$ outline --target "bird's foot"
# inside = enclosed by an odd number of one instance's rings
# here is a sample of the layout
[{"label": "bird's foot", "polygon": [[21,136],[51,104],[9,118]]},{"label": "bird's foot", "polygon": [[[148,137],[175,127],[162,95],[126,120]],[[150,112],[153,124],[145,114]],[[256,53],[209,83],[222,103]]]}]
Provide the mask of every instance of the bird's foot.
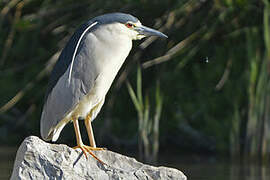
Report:
[{"label": "bird's foot", "polygon": [[102,164],[104,165],[106,164],[102,161],[92,152],[90,151],[105,150],[107,149],[103,148],[99,148],[95,147],[87,146],[83,144],[82,145],[78,145],[72,148],[75,149],[79,149],[77,148],[81,149],[86,158],[87,159],[88,159],[87,154],[88,153],[92,156],[98,161]]},{"label": "bird's foot", "polygon": [[98,151],[103,150],[107,150],[107,148],[94,147],[88,146],[86,147],[90,149],[88,150]]}]

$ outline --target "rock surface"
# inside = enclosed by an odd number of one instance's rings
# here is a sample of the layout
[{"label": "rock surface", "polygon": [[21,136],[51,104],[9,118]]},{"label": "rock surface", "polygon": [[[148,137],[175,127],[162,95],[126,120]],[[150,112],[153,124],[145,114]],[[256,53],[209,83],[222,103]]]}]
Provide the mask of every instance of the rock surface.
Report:
[{"label": "rock surface", "polygon": [[79,148],[75,150],[65,145],[49,144],[34,136],[31,136],[26,138],[18,149],[11,178],[12,180],[19,179],[95,179],[93,180],[100,179],[104,180],[109,179],[129,179],[127,180],[142,179],[172,179],[187,180],[186,176],[180,171],[176,169],[164,167],[155,167],[141,163],[132,158],[113,152],[107,150],[101,151],[95,151],[96,156],[103,160],[107,165],[102,164],[89,155],[87,160]]}]

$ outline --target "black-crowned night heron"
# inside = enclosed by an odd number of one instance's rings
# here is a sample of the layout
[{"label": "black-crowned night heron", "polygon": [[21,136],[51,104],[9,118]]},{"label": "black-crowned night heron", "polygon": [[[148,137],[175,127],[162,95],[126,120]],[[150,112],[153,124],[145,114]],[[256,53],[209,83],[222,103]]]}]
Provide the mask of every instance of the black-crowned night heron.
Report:
[{"label": "black-crowned night heron", "polygon": [[[105,97],[116,75],[129,53],[132,47],[132,40],[138,40],[148,36],[153,36],[168,37],[160,32],[142,25],[139,20],[131,15],[122,13],[112,13],[99,16],[90,20],[81,26],[73,35],[63,50],[52,72],[49,82],[44,105],[41,117],[40,129],[42,138],[47,141],[51,140],[56,141],[65,125],[72,120],[74,126],[77,142],[76,148],[80,148],[86,156],[86,151],[97,159],[91,150],[100,150],[103,148],[97,148],[95,142],[91,123],[96,117],[104,103]],[[79,128],[78,119],[84,119],[85,124],[90,142],[90,146],[84,145],[82,141]]]}]

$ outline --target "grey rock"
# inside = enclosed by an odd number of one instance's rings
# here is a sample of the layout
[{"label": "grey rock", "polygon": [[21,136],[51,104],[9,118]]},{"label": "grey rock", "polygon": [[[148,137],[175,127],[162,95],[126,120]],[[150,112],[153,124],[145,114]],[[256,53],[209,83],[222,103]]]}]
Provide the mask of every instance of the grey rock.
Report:
[{"label": "grey rock", "polygon": [[170,179],[187,180],[186,176],[180,171],[176,169],[164,167],[155,167],[141,163],[132,158],[113,152],[107,150],[101,151],[94,151],[95,155],[105,162],[107,165],[102,164],[89,155],[87,160],[80,149],[75,150],[65,145],[61,144],[60,145],[47,143],[34,136],[30,136],[25,139],[18,149],[11,178],[12,180],[21,179],[48,179],[52,180],[57,179],[67,179],[65,180],[74,179],[100,179],[104,180],[109,179],[124,179],[133,180],[138,179],[142,180],[159,179]]}]

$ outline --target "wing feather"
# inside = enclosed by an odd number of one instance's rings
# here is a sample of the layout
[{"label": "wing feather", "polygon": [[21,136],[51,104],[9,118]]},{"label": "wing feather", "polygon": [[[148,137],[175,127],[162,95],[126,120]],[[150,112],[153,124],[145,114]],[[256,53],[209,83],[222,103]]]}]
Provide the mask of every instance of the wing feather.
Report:
[{"label": "wing feather", "polygon": [[45,98],[45,102],[42,113],[41,118],[40,127],[41,135],[44,140],[52,140],[52,131],[57,125],[75,106],[80,100],[84,96],[90,91],[98,74],[95,68],[95,63],[89,55],[89,49],[87,49],[87,43],[85,43],[87,36],[96,28],[94,28],[97,22],[93,22],[89,21],[81,26],[73,35],[62,52],[52,72],[49,82],[47,92]]},{"label": "wing feather", "polygon": [[69,73],[69,77],[68,80],[70,84],[71,75],[73,67],[74,60],[79,46],[82,39],[87,31],[91,28],[97,24],[97,22],[95,22],[93,23],[84,30],[79,39],[77,43],[73,54],[72,57],[71,65]]}]

